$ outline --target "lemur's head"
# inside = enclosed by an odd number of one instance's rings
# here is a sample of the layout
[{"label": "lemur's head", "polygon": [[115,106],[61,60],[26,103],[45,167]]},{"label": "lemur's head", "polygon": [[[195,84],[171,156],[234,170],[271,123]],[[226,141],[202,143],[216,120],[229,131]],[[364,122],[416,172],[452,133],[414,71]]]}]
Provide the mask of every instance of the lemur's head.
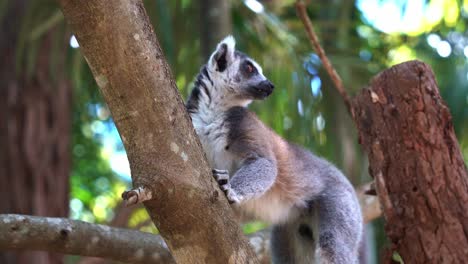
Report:
[{"label": "lemur's head", "polygon": [[235,40],[232,36],[228,36],[218,44],[216,49],[211,56],[207,64],[207,68],[209,72],[217,93],[221,93],[221,98],[235,105],[247,105],[253,100],[260,99],[264,99],[272,93],[274,86],[262,73],[262,68],[252,59],[243,53],[235,50]]}]

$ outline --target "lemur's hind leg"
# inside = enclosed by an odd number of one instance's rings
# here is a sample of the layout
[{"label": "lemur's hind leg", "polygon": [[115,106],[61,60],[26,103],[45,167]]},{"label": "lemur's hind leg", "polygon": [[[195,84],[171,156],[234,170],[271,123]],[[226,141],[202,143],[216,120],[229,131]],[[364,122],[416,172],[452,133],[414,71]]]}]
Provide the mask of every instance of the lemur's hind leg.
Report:
[{"label": "lemur's hind leg", "polygon": [[[320,264],[335,264],[348,263],[353,264],[358,263],[358,251],[361,239],[362,229],[362,220],[361,215],[355,213],[360,211],[358,202],[355,196],[349,191],[332,190],[332,193],[321,195],[317,202],[318,226],[317,257]],[[347,186],[339,186],[335,188],[347,188]]]},{"label": "lemur's hind leg", "polygon": [[315,263],[315,246],[317,238],[315,237],[313,229],[315,228],[314,223],[316,218],[312,215],[306,215],[287,223],[273,226],[271,237],[271,253],[272,263],[277,264],[281,264],[285,263],[290,264],[308,264]]}]

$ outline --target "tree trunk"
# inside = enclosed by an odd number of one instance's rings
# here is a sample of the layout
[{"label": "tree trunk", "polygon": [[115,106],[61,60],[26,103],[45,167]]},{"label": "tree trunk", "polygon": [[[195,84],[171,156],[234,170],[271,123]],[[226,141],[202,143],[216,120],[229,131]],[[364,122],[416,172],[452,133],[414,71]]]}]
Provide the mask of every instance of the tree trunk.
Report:
[{"label": "tree trunk", "polygon": [[148,200],[144,204],[155,224],[161,232],[177,263],[256,263],[255,255],[243,235],[223,194],[214,180],[200,144],[176,87],[168,65],[165,60],[142,3],[140,0],[115,0],[111,6],[107,0],[82,1],[72,0],[60,0],[63,12],[75,33],[82,51],[107,102],[127,152],[131,168],[134,187],[141,188],[143,196]]},{"label": "tree trunk", "polygon": [[465,263],[468,257],[468,174],[454,132],[449,110],[441,98],[432,71],[428,65],[417,61],[412,61],[392,67],[374,78],[369,88],[364,89],[354,100],[355,120],[358,126],[360,142],[369,155],[370,171],[376,182],[376,188],[386,221],[386,233],[393,244],[386,255],[391,256],[394,250],[399,253],[405,263]]},{"label": "tree trunk", "polygon": [[[54,32],[47,33],[38,40],[36,61],[33,74],[26,73],[24,60],[18,61],[16,56],[27,49],[17,51],[19,29],[29,2],[23,1],[8,1],[7,8],[1,24],[2,34],[0,45],[0,52],[3,62],[0,66],[0,75],[3,85],[0,91],[0,213],[14,213],[47,216],[68,217],[70,155],[69,151],[70,125],[71,85],[64,79],[65,73],[59,70],[52,72],[49,59]],[[11,253],[1,252],[0,257],[0,263],[62,263],[61,255],[44,252],[31,252]],[[65,56],[66,40],[63,40],[62,50],[58,51],[61,57],[58,61],[57,69],[63,69]]]}]

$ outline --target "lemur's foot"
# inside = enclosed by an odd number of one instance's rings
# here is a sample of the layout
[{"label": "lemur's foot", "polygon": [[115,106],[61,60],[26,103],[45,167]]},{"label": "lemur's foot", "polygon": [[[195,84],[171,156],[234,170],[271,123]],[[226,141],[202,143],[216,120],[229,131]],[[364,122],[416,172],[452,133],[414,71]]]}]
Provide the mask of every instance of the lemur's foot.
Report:
[{"label": "lemur's foot", "polygon": [[230,204],[239,204],[242,199],[242,197],[235,192],[232,188],[230,184],[229,177],[229,172],[226,170],[213,169],[212,171],[214,177],[225,194]]}]

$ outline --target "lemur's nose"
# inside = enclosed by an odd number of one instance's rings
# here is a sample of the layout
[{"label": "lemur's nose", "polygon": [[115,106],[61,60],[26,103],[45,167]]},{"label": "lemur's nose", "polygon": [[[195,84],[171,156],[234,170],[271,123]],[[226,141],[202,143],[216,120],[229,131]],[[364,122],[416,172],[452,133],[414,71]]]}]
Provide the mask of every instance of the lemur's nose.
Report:
[{"label": "lemur's nose", "polygon": [[251,86],[253,95],[258,99],[262,99],[270,95],[273,91],[274,86],[271,82],[267,80],[263,80],[255,85],[256,86]]},{"label": "lemur's nose", "polygon": [[274,87],[274,86],[270,81],[266,80],[265,80],[260,83],[260,85],[261,89],[267,92],[267,93],[271,93],[273,91]]},{"label": "lemur's nose", "polygon": [[273,90],[274,89],[274,85],[269,81],[267,81],[270,89]]}]

